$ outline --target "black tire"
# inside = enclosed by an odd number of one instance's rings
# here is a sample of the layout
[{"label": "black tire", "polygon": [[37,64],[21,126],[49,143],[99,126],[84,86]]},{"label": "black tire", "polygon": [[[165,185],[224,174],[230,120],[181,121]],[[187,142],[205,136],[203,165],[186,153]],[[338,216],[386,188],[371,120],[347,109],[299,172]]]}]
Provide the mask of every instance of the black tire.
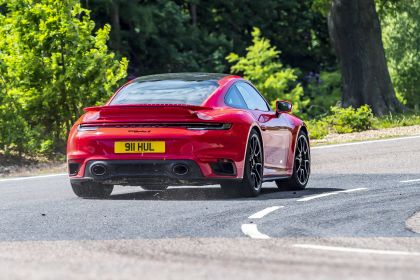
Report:
[{"label": "black tire", "polygon": [[308,138],[304,132],[300,131],[297,138],[295,153],[294,158],[294,164],[293,173],[291,177],[287,179],[279,180],[274,181],[280,190],[304,190],[308,182],[310,176],[311,168],[310,148]]},{"label": "black tire", "polygon": [[84,183],[71,183],[72,188],[74,193],[79,197],[86,198],[105,198],[109,197],[113,190],[114,186],[112,185],[102,184],[91,182],[86,182]]},{"label": "black tire", "polygon": [[244,176],[242,181],[234,183],[227,183],[221,184],[222,191],[226,194],[230,196],[236,196],[241,195],[247,197],[254,197],[259,195],[261,191],[263,175],[264,159],[263,153],[262,142],[258,134],[255,130],[252,130],[248,140],[247,149],[245,157]]},{"label": "black tire", "polygon": [[168,185],[143,185],[141,186],[144,190],[153,191],[163,191],[167,189],[168,187]]}]

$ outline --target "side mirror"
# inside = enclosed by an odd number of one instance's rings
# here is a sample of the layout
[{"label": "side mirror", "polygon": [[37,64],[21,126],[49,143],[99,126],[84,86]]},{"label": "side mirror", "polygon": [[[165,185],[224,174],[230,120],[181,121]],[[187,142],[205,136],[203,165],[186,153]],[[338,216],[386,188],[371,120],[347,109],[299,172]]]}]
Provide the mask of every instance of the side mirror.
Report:
[{"label": "side mirror", "polygon": [[277,115],[280,115],[282,113],[290,113],[292,110],[292,105],[291,103],[287,101],[282,100],[280,101],[276,101],[276,111]]}]

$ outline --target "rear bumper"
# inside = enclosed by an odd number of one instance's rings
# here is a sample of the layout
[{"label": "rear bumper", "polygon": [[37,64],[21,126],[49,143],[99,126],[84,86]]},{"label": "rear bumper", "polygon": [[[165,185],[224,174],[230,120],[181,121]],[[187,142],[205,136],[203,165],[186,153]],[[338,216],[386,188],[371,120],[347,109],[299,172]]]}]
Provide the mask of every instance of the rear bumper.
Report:
[{"label": "rear bumper", "polygon": [[198,185],[219,184],[225,182],[239,181],[235,174],[218,178],[209,178],[204,176],[198,164],[192,160],[90,160],[84,166],[84,177],[70,177],[71,183],[96,182],[105,184],[120,185],[151,185],[155,184],[170,185]]},{"label": "rear bumper", "polygon": [[[88,180],[96,179],[89,174],[90,162],[103,161],[112,164],[111,169],[115,166],[120,166],[132,162],[132,166],[138,173],[116,174],[111,176],[122,178],[127,175],[128,179],[134,176],[144,178],[148,177],[140,170],[151,170],[155,167],[159,170],[158,175],[176,181],[187,179],[192,180],[199,178],[200,180],[239,179],[243,178],[244,157],[249,130],[249,126],[245,124],[236,124],[229,130],[191,130],[180,128],[149,128],[139,131],[128,128],[113,129],[109,128],[101,128],[96,131],[90,131],[80,132],[74,131],[70,134],[67,151],[70,178],[82,180],[84,178]],[[113,145],[117,141],[166,141],[166,150],[164,154],[115,154]],[[185,161],[193,172],[188,178],[175,178],[169,172],[171,165],[179,161]],[[234,172],[224,172],[222,163],[232,163]],[[133,165],[140,164],[140,168]]]}]

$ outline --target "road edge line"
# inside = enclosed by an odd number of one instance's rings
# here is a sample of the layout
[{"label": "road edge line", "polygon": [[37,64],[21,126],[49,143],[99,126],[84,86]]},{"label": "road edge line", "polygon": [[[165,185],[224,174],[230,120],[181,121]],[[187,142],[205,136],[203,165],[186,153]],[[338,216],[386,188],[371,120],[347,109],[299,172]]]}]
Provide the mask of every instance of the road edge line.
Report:
[{"label": "road edge line", "polygon": [[57,173],[59,174],[54,174],[40,175],[36,176],[20,177],[16,177],[4,179],[0,179],[0,183],[2,182],[17,181],[28,180],[32,179],[45,178],[54,177],[65,176],[68,174],[66,173]]},{"label": "road edge line", "polygon": [[351,142],[339,144],[329,144],[311,147],[311,150],[325,149],[330,148],[340,147],[349,146],[366,144],[383,142],[387,142],[403,140],[420,138],[420,135],[416,135],[412,136],[401,137],[382,139],[372,140],[368,140],[355,142]]}]

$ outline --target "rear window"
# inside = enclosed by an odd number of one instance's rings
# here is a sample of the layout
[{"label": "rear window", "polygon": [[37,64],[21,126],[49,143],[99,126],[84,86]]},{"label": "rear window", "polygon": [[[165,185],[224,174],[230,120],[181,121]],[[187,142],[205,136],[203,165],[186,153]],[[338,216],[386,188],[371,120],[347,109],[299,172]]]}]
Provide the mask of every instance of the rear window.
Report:
[{"label": "rear window", "polygon": [[120,90],[110,103],[110,105],[130,104],[180,104],[201,105],[205,100],[208,97],[213,93],[218,86],[217,82],[213,81],[194,81],[172,80],[162,80],[160,81],[140,81],[131,83]]}]

